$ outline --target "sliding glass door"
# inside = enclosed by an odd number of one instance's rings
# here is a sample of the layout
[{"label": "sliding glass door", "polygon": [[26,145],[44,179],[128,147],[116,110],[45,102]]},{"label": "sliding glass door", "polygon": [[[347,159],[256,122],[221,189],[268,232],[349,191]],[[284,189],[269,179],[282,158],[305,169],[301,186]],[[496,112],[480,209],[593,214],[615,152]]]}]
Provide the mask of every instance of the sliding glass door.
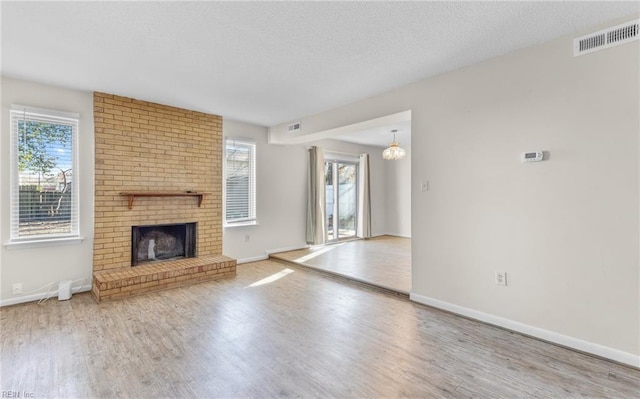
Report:
[{"label": "sliding glass door", "polygon": [[343,161],[325,161],[325,168],[326,196],[326,207],[327,241],[334,242],[342,239],[353,238],[356,236],[357,218],[357,164]]}]

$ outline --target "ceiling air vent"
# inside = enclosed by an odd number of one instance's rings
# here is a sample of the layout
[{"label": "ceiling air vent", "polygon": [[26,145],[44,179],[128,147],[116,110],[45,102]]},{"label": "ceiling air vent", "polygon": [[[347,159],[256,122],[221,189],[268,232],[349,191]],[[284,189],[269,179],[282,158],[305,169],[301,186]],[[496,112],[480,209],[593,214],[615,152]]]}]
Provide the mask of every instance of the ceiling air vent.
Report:
[{"label": "ceiling air vent", "polygon": [[631,21],[599,31],[574,39],[574,56],[578,56],[636,40],[639,38],[639,33],[640,19]]},{"label": "ceiling air vent", "polygon": [[299,122],[294,122],[296,123],[289,124],[288,127],[288,132],[291,133],[297,132],[300,131],[301,127],[301,123]]}]

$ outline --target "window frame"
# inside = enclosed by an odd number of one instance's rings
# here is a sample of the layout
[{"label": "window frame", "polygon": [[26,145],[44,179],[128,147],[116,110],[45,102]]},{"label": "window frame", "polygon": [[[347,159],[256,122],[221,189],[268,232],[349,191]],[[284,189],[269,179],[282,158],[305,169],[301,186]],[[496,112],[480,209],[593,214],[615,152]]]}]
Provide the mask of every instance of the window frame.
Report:
[{"label": "window frame", "polygon": [[[256,172],[257,144],[255,140],[241,138],[227,137],[224,140],[224,145],[223,152],[224,156],[223,169],[223,223],[224,227],[248,226],[257,225],[257,183]],[[227,219],[227,197],[228,151],[230,145],[249,147],[250,151],[250,163],[248,197],[249,216],[244,218],[231,219]]]},{"label": "window frame", "polygon": [[[10,152],[10,183],[9,214],[9,242],[5,244],[9,246],[16,245],[29,247],[34,245],[55,245],[81,242],[80,229],[80,177],[78,162],[79,154],[78,141],[80,121],[80,114],[18,105],[12,105],[9,116],[11,137]],[[20,212],[19,193],[20,170],[19,172],[18,124],[19,120],[35,120],[55,124],[62,124],[71,126],[71,161],[72,189],[70,195],[70,233],[53,233],[25,236],[19,236],[19,216]]]}]

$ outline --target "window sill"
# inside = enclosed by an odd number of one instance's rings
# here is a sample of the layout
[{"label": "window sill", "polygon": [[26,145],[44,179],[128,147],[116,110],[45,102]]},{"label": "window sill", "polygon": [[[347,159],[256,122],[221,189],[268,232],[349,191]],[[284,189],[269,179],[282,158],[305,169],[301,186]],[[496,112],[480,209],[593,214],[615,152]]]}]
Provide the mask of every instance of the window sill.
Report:
[{"label": "window sill", "polygon": [[8,249],[23,249],[43,247],[57,246],[64,245],[73,245],[81,243],[84,239],[84,237],[78,236],[73,236],[71,237],[65,237],[46,239],[35,240],[15,241],[4,243],[4,246]]},{"label": "window sill", "polygon": [[238,227],[257,226],[259,222],[255,221],[251,221],[249,222],[234,223],[228,224],[224,224],[223,228],[231,228]]}]

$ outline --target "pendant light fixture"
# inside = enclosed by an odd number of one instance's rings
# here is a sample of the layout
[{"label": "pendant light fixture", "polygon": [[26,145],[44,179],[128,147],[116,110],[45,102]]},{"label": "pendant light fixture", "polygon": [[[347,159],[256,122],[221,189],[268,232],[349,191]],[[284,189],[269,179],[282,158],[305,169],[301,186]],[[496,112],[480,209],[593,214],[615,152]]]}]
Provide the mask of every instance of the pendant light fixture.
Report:
[{"label": "pendant light fixture", "polygon": [[399,146],[399,142],[396,142],[395,135],[397,131],[395,129],[391,131],[393,134],[393,142],[383,152],[383,159],[388,160],[398,160],[406,158],[406,150]]}]

